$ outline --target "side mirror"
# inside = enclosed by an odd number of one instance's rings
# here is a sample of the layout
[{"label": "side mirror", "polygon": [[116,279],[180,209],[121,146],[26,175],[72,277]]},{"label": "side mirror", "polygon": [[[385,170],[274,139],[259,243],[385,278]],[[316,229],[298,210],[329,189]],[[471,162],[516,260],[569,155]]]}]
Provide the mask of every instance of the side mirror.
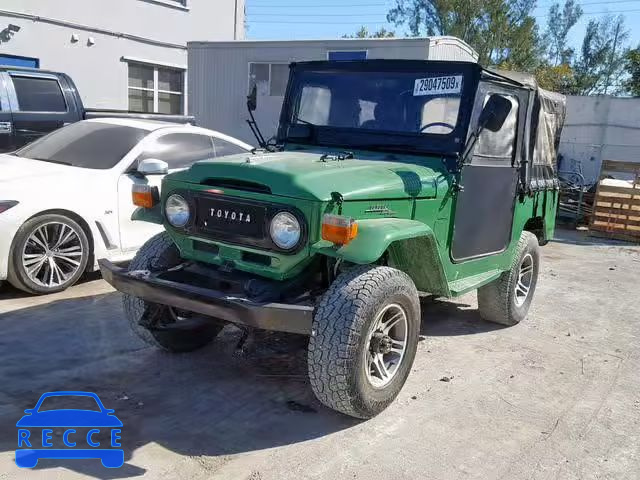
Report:
[{"label": "side mirror", "polygon": [[479,118],[479,127],[495,132],[500,130],[507,118],[512,108],[512,102],[506,97],[499,94],[492,94],[489,98],[482,111]]},{"label": "side mirror", "polygon": [[145,159],[139,162],[137,169],[137,173],[138,172],[143,175],[163,175],[167,174],[169,169],[167,162],[161,160],[149,158],[150,159]]},{"label": "side mirror", "polygon": [[247,106],[248,110],[252,112],[256,110],[257,106],[257,87],[255,84],[250,91],[249,95],[247,97]]}]

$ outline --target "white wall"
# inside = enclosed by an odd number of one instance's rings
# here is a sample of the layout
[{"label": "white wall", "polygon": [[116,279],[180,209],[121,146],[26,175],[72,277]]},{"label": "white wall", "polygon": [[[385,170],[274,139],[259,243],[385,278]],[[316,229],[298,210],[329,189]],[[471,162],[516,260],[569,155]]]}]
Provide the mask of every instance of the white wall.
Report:
[{"label": "white wall", "polygon": [[640,162],[640,98],[618,98],[607,96],[568,96],[567,101],[567,116],[560,143],[559,152],[563,157],[561,170],[582,171],[587,183],[594,183],[599,177],[602,160],[615,160],[629,162]]},{"label": "white wall", "polygon": [[[1,0],[0,5],[0,31],[10,23],[22,27],[8,42],[0,41],[0,54],[14,55],[38,58],[42,69],[63,71],[73,78],[87,107],[128,109],[128,69],[122,57],[131,57],[187,68],[186,44],[190,40],[232,40],[235,34],[239,39],[244,37],[244,0],[186,0],[186,8],[171,0]],[[96,29],[138,36],[141,40],[133,40],[106,33],[97,33]],[[86,28],[59,25],[46,19],[77,24]],[[40,16],[43,20],[20,18],[20,14]],[[70,36],[75,33],[81,39],[73,43]],[[93,46],[86,44],[90,36],[96,40]],[[158,45],[157,41],[167,45]]]}]

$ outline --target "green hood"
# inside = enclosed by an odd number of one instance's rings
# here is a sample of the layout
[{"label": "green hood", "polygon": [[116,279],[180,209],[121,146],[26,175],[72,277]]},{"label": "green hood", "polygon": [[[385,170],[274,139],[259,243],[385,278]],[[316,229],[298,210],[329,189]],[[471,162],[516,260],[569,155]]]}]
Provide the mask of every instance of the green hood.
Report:
[{"label": "green hood", "polygon": [[319,201],[330,201],[332,192],[340,192],[346,200],[385,199],[396,199],[412,197],[436,197],[437,179],[445,172],[439,161],[433,158],[419,158],[421,165],[396,161],[394,155],[369,153],[356,153],[354,159],[338,160],[333,159],[321,160],[322,152],[287,151],[283,152],[234,155],[220,159],[197,162],[188,170],[170,176],[176,180],[199,184],[205,182],[214,186],[221,180],[235,180],[268,186],[274,195]]}]

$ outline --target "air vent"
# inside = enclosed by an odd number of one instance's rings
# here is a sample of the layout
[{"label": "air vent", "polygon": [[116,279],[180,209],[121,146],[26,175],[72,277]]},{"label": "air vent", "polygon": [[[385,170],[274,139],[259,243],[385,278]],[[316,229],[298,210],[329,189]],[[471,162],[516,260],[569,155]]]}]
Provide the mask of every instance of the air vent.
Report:
[{"label": "air vent", "polygon": [[200,184],[224,189],[225,188],[257,193],[272,194],[271,190],[268,186],[254,182],[232,179],[209,178],[201,182]]},{"label": "air vent", "polygon": [[270,266],[271,264],[271,257],[250,252],[243,252],[242,257],[243,261],[259,264],[259,265]]},{"label": "air vent", "polygon": [[217,245],[199,241],[194,241],[193,244],[194,249],[200,251],[216,255],[219,253],[219,248]]}]

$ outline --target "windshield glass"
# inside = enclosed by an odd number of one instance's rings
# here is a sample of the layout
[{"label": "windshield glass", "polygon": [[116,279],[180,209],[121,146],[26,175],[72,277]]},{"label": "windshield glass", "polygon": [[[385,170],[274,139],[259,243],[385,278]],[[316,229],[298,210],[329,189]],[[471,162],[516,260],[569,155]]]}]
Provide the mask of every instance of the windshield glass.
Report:
[{"label": "windshield glass", "polygon": [[450,135],[458,123],[464,75],[453,73],[447,75],[411,72],[331,71],[302,71],[298,75],[292,106],[291,123],[377,131],[410,133],[421,135]]},{"label": "windshield glass", "polygon": [[98,122],[84,122],[75,123],[55,131],[33,143],[13,153],[21,157],[93,169],[108,169],[113,167],[140,141],[149,133],[147,130]]}]

